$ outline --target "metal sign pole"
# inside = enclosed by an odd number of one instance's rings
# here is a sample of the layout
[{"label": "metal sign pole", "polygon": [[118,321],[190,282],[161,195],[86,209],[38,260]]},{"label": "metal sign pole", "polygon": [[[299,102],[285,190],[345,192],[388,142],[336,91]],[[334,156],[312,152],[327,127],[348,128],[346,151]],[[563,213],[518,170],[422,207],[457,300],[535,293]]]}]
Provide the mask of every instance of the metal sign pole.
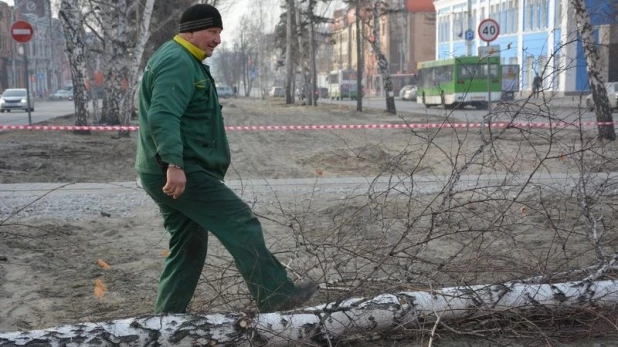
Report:
[{"label": "metal sign pole", "polygon": [[[467,32],[471,32],[472,30],[472,23],[473,19],[472,14],[472,0],[468,0],[467,6],[468,14],[468,19],[467,17],[468,23],[468,28]],[[472,56],[472,50],[473,42],[471,38],[466,37],[467,55],[468,56]]]},{"label": "metal sign pole", "polygon": [[[490,115],[492,110],[491,101],[492,103],[491,94],[491,70],[490,59],[491,55],[487,55],[487,76],[488,96],[488,112]],[[487,46],[489,46],[489,42],[487,42]],[[490,121],[491,119],[491,114],[489,117]]]},{"label": "metal sign pole", "polygon": [[26,91],[27,95],[26,96],[28,117],[29,126],[33,125],[32,124],[31,111],[30,89],[29,84],[30,84],[28,70],[28,64],[27,43],[23,43],[24,53],[24,73],[26,85]]}]

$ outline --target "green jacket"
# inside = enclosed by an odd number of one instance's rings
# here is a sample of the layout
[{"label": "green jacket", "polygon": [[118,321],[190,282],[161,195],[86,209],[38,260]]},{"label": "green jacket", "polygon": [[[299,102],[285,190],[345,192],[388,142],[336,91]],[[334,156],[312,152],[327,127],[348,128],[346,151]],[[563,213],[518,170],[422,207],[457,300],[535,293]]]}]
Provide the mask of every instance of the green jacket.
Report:
[{"label": "green jacket", "polygon": [[231,158],[230,151],[215,85],[208,66],[202,64],[204,52],[176,35],[174,39],[161,46],[149,60],[142,77],[139,93],[139,139],[135,167],[140,173],[155,174],[166,174],[160,163],[169,163],[181,166],[187,173],[204,171],[219,179],[223,179],[230,164]]}]

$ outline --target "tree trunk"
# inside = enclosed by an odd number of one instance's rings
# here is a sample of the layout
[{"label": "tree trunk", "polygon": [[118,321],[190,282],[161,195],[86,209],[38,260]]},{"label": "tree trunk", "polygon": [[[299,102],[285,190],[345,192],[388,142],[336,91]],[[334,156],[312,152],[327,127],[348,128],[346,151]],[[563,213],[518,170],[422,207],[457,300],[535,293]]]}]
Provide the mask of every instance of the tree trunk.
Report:
[{"label": "tree trunk", "polygon": [[[138,74],[140,70],[142,59],[146,45],[150,36],[150,26],[155,0],[147,0],[144,6],[139,27],[138,39],[134,48],[131,64],[128,69],[127,80],[127,98],[125,98],[125,103],[121,108],[124,115],[122,124],[126,126],[130,125],[131,115],[133,111],[135,94],[137,92]],[[132,6],[137,7],[140,2],[135,2]]]},{"label": "tree trunk", "polygon": [[301,102],[308,100],[308,79],[305,72],[305,55],[303,42],[303,38],[301,30],[302,13],[302,9],[301,4],[299,0],[296,1],[299,1],[295,4],[296,8],[295,14],[296,20],[296,28],[295,32],[298,39],[298,65],[300,73],[303,78],[302,84],[299,89],[300,93],[299,97]]},{"label": "tree trunk", "polygon": [[286,98],[286,104],[291,104],[294,102],[292,92],[292,86],[294,77],[293,56],[293,52],[292,42],[294,33],[293,29],[293,25],[294,3],[295,0],[287,0],[287,13],[286,36],[286,84],[285,88]]},{"label": "tree trunk", "polygon": [[356,28],[356,42],[357,64],[357,90],[356,94],[357,108],[358,113],[363,111],[362,103],[363,99],[363,86],[362,82],[363,76],[363,44],[361,28],[360,5],[361,7],[360,1],[357,1],[355,6]]},{"label": "tree trunk", "polygon": [[[311,71],[311,86],[312,92],[310,97],[311,105],[317,106],[317,100],[320,96],[320,92],[317,86],[317,71],[316,54],[315,25],[314,18],[315,14],[316,0],[309,0],[309,11],[310,41],[310,49]],[[314,95],[313,91],[318,93]]]},{"label": "tree trunk", "polygon": [[[614,281],[598,281],[533,285],[517,283],[446,288],[441,290],[406,292],[379,295],[373,298],[354,298],[286,313],[272,313],[249,316],[242,314],[176,315],[150,316],[117,320],[103,323],[84,323],[34,331],[0,333],[0,346],[18,346],[22,345],[53,346],[87,345],[108,346],[126,345],[143,346],[212,346],[266,345],[273,346],[299,344],[305,342],[326,344],[353,334],[387,332],[396,327],[413,327],[417,329],[431,329],[436,320],[449,321],[512,311],[518,317],[525,315],[527,309],[541,309],[545,312],[559,313],[561,309],[613,307],[618,303],[618,284]],[[535,314],[539,314],[540,310],[534,310]]]},{"label": "tree trunk", "polygon": [[374,53],[378,59],[378,68],[383,81],[383,90],[385,91],[386,101],[386,111],[389,113],[396,114],[395,98],[394,97],[392,81],[390,75],[388,65],[388,61],[381,50],[380,39],[380,13],[381,1],[375,1],[373,11],[373,35],[372,46]]},{"label": "tree trunk", "polygon": [[[61,0],[59,15],[63,26],[73,86],[74,94],[75,116],[75,126],[88,126],[88,111],[87,104],[85,100],[86,90],[86,74],[85,47],[83,19],[78,0]],[[90,134],[89,130],[81,130],[74,133],[86,134]]]},{"label": "tree trunk", "polygon": [[105,42],[105,56],[107,69],[105,83],[105,99],[106,99],[102,113],[101,123],[108,125],[120,125],[120,119],[121,107],[126,97],[126,90],[127,82],[126,78],[128,67],[127,54],[128,56],[129,45],[127,41],[127,29],[128,25],[127,20],[127,4],[126,0],[117,0],[104,6],[107,10],[103,19],[108,24],[103,26]]},{"label": "tree trunk", "polygon": [[[589,84],[594,102],[595,106],[596,118],[598,122],[613,122],[612,111],[609,102],[606,88],[601,73],[601,68],[599,64],[599,55],[597,45],[595,41],[594,32],[584,0],[571,0],[571,4],[573,8],[579,33],[582,41],[586,59]],[[609,125],[599,125],[598,128],[600,138],[613,141],[616,139],[615,129],[613,124]]]}]

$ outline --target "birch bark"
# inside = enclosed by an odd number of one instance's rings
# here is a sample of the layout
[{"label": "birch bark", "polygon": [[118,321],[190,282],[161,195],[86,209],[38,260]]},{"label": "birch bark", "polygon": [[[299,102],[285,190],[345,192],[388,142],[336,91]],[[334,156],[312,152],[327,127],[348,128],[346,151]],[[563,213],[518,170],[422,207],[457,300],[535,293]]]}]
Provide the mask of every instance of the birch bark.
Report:
[{"label": "birch bark", "polygon": [[354,298],[286,313],[272,313],[249,316],[237,313],[200,315],[181,315],[149,316],[124,319],[101,323],[83,323],[33,331],[0,333],[0,346],[22,346],[35,344],[39,346],[78,346],[85,345],[112,346],[124,345],[147,346],[192,346],[199,345],[236,346],[263,345],[276,346],[302,342],[327,343],[355,333],[368,333],[385,332],[397,327],[414,326],[419,329],[428,322],[455,320],[461,318],[468,318],[517,309],[517,316],[525,315],[527,309],[542,308],[556,312],[568,308],[613,307],[618,303],[618,281],[586,281],[535,285],[516,283],[445,288],[440,290],[405,292],[393,294],[382,294],[372,298]]},{"label": "birch bark", "polygon": [[[88,125],[88,107],[86,101],[86,75],[85,44],[84,19],[81,10],[79,0],[61,0],[59,15],[65,34],[66,48],[68,56],[73,86],[75,111],[76,118],[75,123],[76,126],[84,126]],[[89,131],[78,131],[81,133],[89,133]]]},{"label": "birch bark", "polygon": [[386,111],[389,113],[396,114],[396,108],[391,77],[390,76],[388,65],[388,61],[386,57],[382,52],[380,42],[380,24],[381,8],[382,4],[381,1],[375,1],[373,8],[373,39],[371,42],[373,51],[377,58],[378,62],[378,69],[383,81],[383,88],[385,92],[386,102]]},{"label": "birch bark", "polygon": [[[588,79],[590,88],[592,92],[595,108],[596,118],[598,122],[613,122],[612,110],[609,104],[607,90],[604,83],[599,62],[599,55],[597,46],[594,35],[594,30],[591,24],[590,17],[587,10],[585,1],[581,0],[571,0],[570,2],[575,13],[575,17],[579,33],[582,41],[587,64]],[[599,135],[602,139],[614,141],[616,137],[614,125],[598,125]]]}]

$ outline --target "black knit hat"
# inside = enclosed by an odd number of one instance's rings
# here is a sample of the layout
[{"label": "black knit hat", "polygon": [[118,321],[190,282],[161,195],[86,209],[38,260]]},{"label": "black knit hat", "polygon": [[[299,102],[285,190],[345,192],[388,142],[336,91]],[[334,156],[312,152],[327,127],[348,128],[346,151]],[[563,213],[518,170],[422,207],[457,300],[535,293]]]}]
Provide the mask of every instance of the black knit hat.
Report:
[{"label": "black knit hat", "polygon": [[213,6],[206,4],[196,4],[184,11],[180,20],[179,31],[180,33],[189,32],[193,32],[215,27],[223,29],[221,16],[218,10]]}]

